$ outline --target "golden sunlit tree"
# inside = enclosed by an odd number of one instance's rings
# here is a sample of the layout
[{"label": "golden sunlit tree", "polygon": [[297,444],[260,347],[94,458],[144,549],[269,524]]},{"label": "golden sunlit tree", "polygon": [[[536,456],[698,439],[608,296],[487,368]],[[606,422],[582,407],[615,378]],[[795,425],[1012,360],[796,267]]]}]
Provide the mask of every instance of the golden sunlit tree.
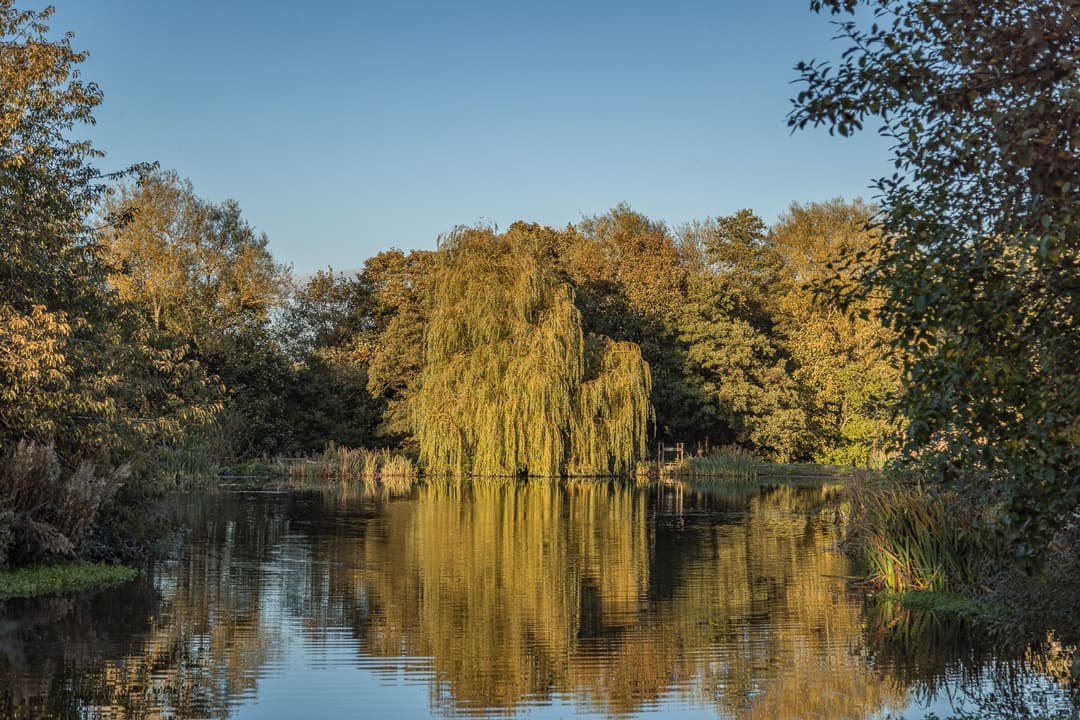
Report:
[{"label": "golden sunlit tree", "polygon": [[879,322],[880,297],[853,298],[845,308],[820,292],[827,286],[841,292],[855,284],[855,275],[872,262],[880,239],[877,230],[870,228],[876,208],[861,201],[849,202],[839,199],[805,205],[793,204],[770,231],[770,246],[783,258],[783,268],[775,295],[779,310],[778,333],[795,366],[791,375],[800,397],[809,432],[805,443],[815,461],[834,464],[864,466],[882,463],[899,427],[892,417],[892,406],[900,396],[899,358],[890,346],[895,334]]},{"label": "golden sunlit tree", "polygon": [[565,474],[624,474],[644,455],[648,425],[652,416],[650,371],[637,345],[583,333],[573,287],[559,277],[529,226],[517,225],[501,235],[487,229],[463,229],[452,234],[443,244],[435,268],[431,313],[425,336],[425,356],[418,389],[412,400],[413,425],[423,463],[431,473],[554,476]]},{"label": "golden sunlit tree", "polygon": [[94,123],[93,112],[103,98],[99,86],[81,78],[81,65],[88,55],[71,47],[72,33],[54,37],[47,26],[54,9],[20,10],[9,0],[0,0],[0,278],[0,449],[11,450],[22,440],[56,447],[69,463],[88,458],[107,465],[130,451],[134,445],[179,420],[196,424],[198,415],[212,414],[212,407],[194,408],[183,385],[197,385],[203,380],[177,348],[149,342],[147,329],[110,288],[107,259],[99,242],[100,228],[90,222],[105,190],[107,180],[147,169],[139,166],[106,177],[92,163],[103,155],[88,141],[74,137],[82,127]]}]

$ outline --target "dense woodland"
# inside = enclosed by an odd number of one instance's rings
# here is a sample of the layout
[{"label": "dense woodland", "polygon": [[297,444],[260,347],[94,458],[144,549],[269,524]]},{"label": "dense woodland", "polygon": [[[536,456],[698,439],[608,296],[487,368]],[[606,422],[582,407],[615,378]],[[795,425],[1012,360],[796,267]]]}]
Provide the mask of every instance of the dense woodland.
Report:
[{"label": "dense woodland", "polygon": [[[154,461],[224,463],[250,458],[318,452],[330,441],[349,446],[412,445],[426,374],[439,361],[424,344],[433,326],[461,320],[485,304],[498,316],[521,297],[522,282],[487,268],[495,246],[509,264],[527,261],[545,284],[563,289],[564,308],[590,343],[634,343],[651,370],[651,400],[656,413],[632,444],[644,451],[644,435],[693,443],[740,444],[769,459],[866,464],[882,456],[891,426],[885,396],[896,389],[896,370],[889,362],[879,321],[853,318],[814,297],[813,282],[834,259],[872,246],[873,235],[865,229],[873,209],[857,201],[796,206],[771,230],[749,210],[673,230],[624,206],[561,229],[520,222],[501,233],[489,228],[457,229],[442,239],[438,251],[382,252],[352,272],[322,271],[298,281],[270,255],[266,237],[256,233],[233,201],[217,203],[201,198],[174,172],[153,171],[107,189],[79,261],[87,264],[83,282],[95,294],[92,311],[113,313],[101,319],[70,305],[62,319],[29,298],[18,320],[26,326],[20,362],[54,370],[30,376],[5,413],[6,439],[64,443],[74,453],[131,447],[156,455]],[[93,352],[80,368],[68,353],[84,344],[131,353],[122,367],[92,367],[122,359],[110,353]],[[70,402],[103,382],[101,404],[78,411]],[[446,275],[453,249],[483,241],[484,246]],[[23,270],[26,284],[42,283],[60,258]],[[476,389],[505,369],[478,368],[472,377],[452,376]],[[586,348],[554,345],[540,353],[545,357],[581,355]],[[429,389],[426,395],[451,397],[454,391]],[[545,307],[522,309],[523,315],[550,311]]]}]

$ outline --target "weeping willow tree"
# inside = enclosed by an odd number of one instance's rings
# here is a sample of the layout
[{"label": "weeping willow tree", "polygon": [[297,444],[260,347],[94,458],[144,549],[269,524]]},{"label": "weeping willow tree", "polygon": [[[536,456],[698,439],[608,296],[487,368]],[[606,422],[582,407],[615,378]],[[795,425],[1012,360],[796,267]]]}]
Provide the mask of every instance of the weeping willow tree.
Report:
[{"label": "weeping willow tree", "polygon": [[641,356],[640,348],[634,343],[613,341],[606,337],[591,335],[586,339],[584,356],[586,379],[577,390],[570,419],[570,452],[566,470],[572,475],[627,474],[634,470],[634,462],[644,456],[647,424],[654,414],[649,398],[651,393],[651,377],[649,365]]},{"label": "weeping willow tree", "polygon": [[454,233],[442,246],[435,271],[431,314],[425,336],[425,357],[418,390],[411,401],[413,425],[424,467],[431,473],[502,475],[623,474],[645,453],[647,428],[652,415],[650,370],[636,345],[583,334],[573,288],[558,276],[528,228],[515,226],[501,236],[488,229],[466,229]]}]

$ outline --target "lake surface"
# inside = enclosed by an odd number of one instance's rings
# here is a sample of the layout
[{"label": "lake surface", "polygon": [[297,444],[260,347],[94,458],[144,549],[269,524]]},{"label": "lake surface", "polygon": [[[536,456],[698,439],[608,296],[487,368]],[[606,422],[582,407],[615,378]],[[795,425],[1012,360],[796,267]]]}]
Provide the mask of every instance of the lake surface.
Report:
[{"label": "lake surface", "polygon": [[980,643],[966,627],[869,601],[851,587],[849,559],[837,550],[837,488],[784,486],[722,493],[699,492],[680,486],[480,481],[469,484],[431,482],[397,498],[343,486],[321,491],[220,491],[178,499],[175,513],[188,529],[173,556],[130,585],[83,596],[3,603],[0,614],[0,716],[23,718],[137,718],[582,717],[863,718],[946,716],[959,711],[1014,717],[1026,712],[1074,718],[1076,698],[1054,658],[1010,657]]}]

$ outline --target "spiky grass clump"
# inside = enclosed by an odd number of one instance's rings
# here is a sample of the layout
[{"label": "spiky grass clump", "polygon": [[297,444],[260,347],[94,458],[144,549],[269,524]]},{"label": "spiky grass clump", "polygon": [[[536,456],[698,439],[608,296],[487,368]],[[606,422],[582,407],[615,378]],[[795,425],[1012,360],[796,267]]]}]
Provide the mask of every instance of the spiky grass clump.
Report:
[{"label": "spiky grass clump", "polygon": [[690,457],[672,467],[665,469],[664,473],[671,476],[692,480],[696,484],[705,484],[714,483],[729,484],[733,482],[752,483],[757,481],[757,474],[760,461],[749,451],[735,447],[714,450],[707,455]]},{"label": "spiky grass clump", "polygon": [[387,450],[383,450],[380,460],[380,470],[379,475],[385,484],[389,478],[412,480],[416,478],[418,474],[415,464],[406,456],[399,454],[392,453]]},{"label": "spiky grass clump", "polygon": [[374,478],[377,472],[377,465],[374,460],[372,451],[365,449],[353,449],[330,442],[325,449],[317,463],[323,473],[329,477],[347,477]]},{"label": "spiky grass clump", "polygon": [[992,549],[982,535],[975,530],[969,513],[965,512],[955,495],[932,494],[921,486],[864,486],[854,490],[852,520],[849,534],[854,538],[865,559],[874,581],[897,593],[921,590],[940,592],[958,592],[974,586],[978,580],[981,561]]},{"label": "spiky grass clump", "polygon": [[500,236],[487,229],[467,229],[454,234],[443,245],[436,270],[432,309],[425,335],[425,360],[418,391],[410,404],[423,467],[432,474],[503,476],[558,476],[568,471],[578,474],[627,474],[644,454],[647,424],[652,416],[650,371],[635,344],[584,336],[572,286],[560,280],[545,258],[534,230],[516,226]]}]

